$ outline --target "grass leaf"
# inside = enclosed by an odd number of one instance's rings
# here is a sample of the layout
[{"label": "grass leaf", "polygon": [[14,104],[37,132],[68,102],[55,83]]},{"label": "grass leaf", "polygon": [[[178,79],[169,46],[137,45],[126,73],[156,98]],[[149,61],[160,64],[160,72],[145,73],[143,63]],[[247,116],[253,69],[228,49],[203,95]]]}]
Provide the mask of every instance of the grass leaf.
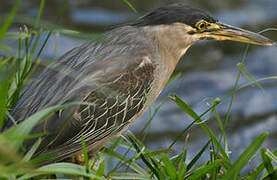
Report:
[{"label": "grass leaf", "polygon": [[236,179],[241,170],[249,161],[254,155],[264,141],[268,135],[268,133],[266,132],[264,133],[263,133],[252,142],[238,158],[234,163],[232,167],[229,170],[223,177],[222,180]]},{"label": "grass leaf", "polygon": [[210,171],[214,169],[219,167],[221,165],[222,161],[220,160],[215,160],[214,162],[203,167],[194,172],[191,176],[186,179],[189,180],[197,180],[204,176]]},{"label": "grass leaf", "polygon": [[[53,113],[57,111],[65,108],[71,105],[75,104],[76,103],[71,103],[66,105],[56,106],[50,107],[40,111],[34,114],[19,124],[15,126],[14,126],[3,133],[3,136],[7,138],[9,138],[21,136],[25,136],[29,134],[35,125],[50,117]],[[23,141],[22,139],[18,139],[20,140],[10,141],[9,140],[9,144],[16,150],[22,145]]]},{"label": "grass leaf", "polygon": [[210,143],[210,139],[197,154],[191,161],[187,166],[187,170],[190,170],[192,167],[199,159],[204,152],[206,150]]},{"label": "grass leaf", "polygon": [[125,4],[127,4],[133,11],[133,12],[137,13],[137,11],[131,3],[127,0],[123,0]]},{"label": "grass leaf", "polygon": [[45,2],[45,0],[41,0],[39,11],[37,16],[36,17],[34,28],[34,30],[36,30],[39,24],[42,13],[44,8]]},{"label": "grass leaf", "polygon": [[111,156],[112,156],[118,159],[123,163],[125,164],[133,170],[138,173],[142,175],[148,176],[148,172],[138,165],[136,162],[132,161],[131,161],[125,157],[118,153],[110,149],[105,149],[104,154]]},{"label": "grass leaf", "polygon": [[29,161],[32,157],[35,152],[39,146],[41,142],[41,138],[39,138],[32,146],[30,150],[26,153],[23,159],[23,161]]},{"label": "grass leaf", "polygon": [[85,162],[85,166],[88,171],[90,167],[89,168],[89,163],[87,150],[84,138],[84,135],[81,136],[82,140],[81,138],[82,142],[82,148]]},{"label": "grass leaf", "polygon": [[208,134],[212,141],[217,147],[223,156],[226,162],[230,162],[231,163],[229,158],[227,154],[225,152],[221,145],[218,141],[215,136],[205,122],[203,122],[199,116],[182,100],[176,95],[175,96],[170,98],[186,113],[191,116],[194,120],[198,122],[205,132]]},{"label": "grass leaf", "polygon": [[104,178],[97,176],[93,171],[87,172],[85,167],[71,163],[53,163],[39,168],[35,170],[34,171],[24,175],[17,179],[20,180],[26,180],[40,175],[59,174],[64,174],[69,175],[86,177],[91,178],[96,178],[100,180],[104,180]]},{"label": "grass leaf", "polygon": [[110,175],[111,179],[115,179],[126,180],[124,179],[128,180],[132,179],[133,180],[151,180],[153,179],[149,177],[151,176],[141,175],[143,174],[128,173],[128,172],[126,173],[114,173]]},{"label": "grass leaf", "polygon": [[17,0],[15,5],[13,7],[7,18],[5,19],[4,23],[1,28],[0,31],[0,43],[1,43],[7,31],[10,26],[17,11],[20,5],[21,1],[22,0]]},{"label": "grass leaf", "polygon": [[259,88],[263,90],[263,88],[253,76],[251,76],[249,72],[243,67],[242,63],[238,63],[238,65],[239,69],[247,75]]},{"label": "grass leaf", "polygon": [[170,178],[171,179],[176,179],[177,175],[176,177],[176,170],[173,164],[169,158],[164,154],[163,153],[161,159],[164,164],[164,167],[166,171]]},{"label": "grass leaf", "polygon": [[268,173],[269,174],[273,173],[274,169],[271,163],[271,159],[266,155],[266,150],[265,148],[261,148],[260,152],[261,154],[262,160],[263,158],[263,163]]}]

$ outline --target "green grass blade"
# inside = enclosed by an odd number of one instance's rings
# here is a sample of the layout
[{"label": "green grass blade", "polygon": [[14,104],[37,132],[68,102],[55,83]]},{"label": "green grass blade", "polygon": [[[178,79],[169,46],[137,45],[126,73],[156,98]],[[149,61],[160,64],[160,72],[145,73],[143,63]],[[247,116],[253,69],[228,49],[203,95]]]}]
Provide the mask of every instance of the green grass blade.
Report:
[{"label": "green grass blade", "polygon": [[175,95],[175,96],[170,98],[185,112],[189,115],[200,124],[200,125],[207,134],[208,134],[212,141],[217,147],[223,156],[225,160],[225,161],[230,162],[230,160],[228,156],[225,152],[221,145],[217,140],[215,136],[205,122],[203,122],[199,116],[182,100],[179,97]]},{"label": "green grass blade", "polygon": [[[201,179],[201,177],[205,176],[208,172],[214,169],[219,167],[221,165],[222,161],[220,160],[216,160],[212,163],[207,165],[202,168],[201,168],[195,172],[189,177],[188,176],[187,180],[197,180]],[[231,180],[230,178],[229,180]]]},{"label": "green grass blade", "polygon": [[38,14],[36,17],[34,28],[35,32],[37,28],[38,28],[41,16],[44,8],[45,2],[45,0],[41,0],[40,7]]},{"label": "green grass blade", "polygon": [[145,170],[136,163],[135,162],[130,160],[118,153],[110,149],[106,149],[104,152],[105,155],[106,153],[106,155],[114,157],[118,159],[123,163],[125,164],[133,170],[138,173],[142,175],[143,175],[147,176],[148,174],[146,170]]},{"label": "green grass blade", "polygon": [[12,48],[8,47],[9,46],[0,45],[0,50],[12,52],[13,51]]},{"label": "green grass blade", "polygon": [[173,164],[170,159],[165,155],[167,154],[162,154],[162,155],[161,159],[164,164],[164,167],[166,171],[170,178],[171,179],[175,179],[177,178],[176,174],[177,175],[175,166]]},{"label": "green grass blade", "polygon": [[187,171],[187,167],[185,162],[182,162],[181,166],[180,167],[178,172],[177,173],[178,180],[184,180],[185,178],[186,173]]},{"label": "green grass blade", "polygon": [[224,139],[226,139],[226,134],[225,133],[223,124],[219,115],[215,107],[213,110],[213,114],[214,113],[216,119],[221,131],[222,136],[223,134]]},{"label": "green grass blade", "polygon": [[129,138],[132,144],[141,158],[142,160],[151,171],[152,172],[157,176],[155,177],[160,177],[160,174],[159,171],[151,164],[152,163],[148,161],[145,156],[142,155],[141,149],[137,144],[134,139],[130,136],[129,137]]},{"label": "green grass blade", "polygon": [[30,160],[31,163],[37,165],[41,164],[42,163],[47,161],[48,160],[56,158],[59,154],[58,152],[53,152],[55,153],[44,154],[46,155],[40,155],[35,157]]},{"label": "green grass blade", "polygon": [[16,33],[6,32],[4,39],[5,38],[9,38],[24,39],[30,37],[30,34],[25,32]]},{"label": "green grass blade", "polygon": [[[56,25],[54,26],[55,28],[57,24],[60,20],[64,11],[66,6],[67,6],[68,2],[68,0],[64,0],[63,4],[59,11],[59,13],[56,19],[54,24]],[[46,44],[48,41],[53,31],[52,29],[49,33],[48,31],[48,33],[45,40],[42,45],[37,55],[36,56],[35,61],[39,58],[43,50],[46,45]]]},{"label": "green grass blade", "polygon": [[20,155],[17,154],[14,149],[10,148],[7,144],[8,144],[7,140],[1,135],[0,136],[0,166],[1,164],[5,165],[7,163],[12,163],[20,161],[21,159]]},{"label": "green grass blade", "polygon": [[9,58],[4,58],[6,59],[1,60],[0,65],[0,69],[2,69],[5,64],[10,60],[13,58],[11,57],[7,57]]},{"label": "green grass blade", "polygon": [[127,4],[132,10],[133,11],[136,13],[137,13],[137,11],[131,3],[127,0],[123,0],[125,4]]},{"label": "green grass blade", "polygon": [[262,177],[263,180],[276,180],[277,178],[277,169],[276,169],[270,174],[264,174]]},{"label": "green grass blade", "polygon": [[[16,179],[16,176],[19,175],[25,174],[31,171],[32,169],[30,163],[20,161],[9,165],[0,165],[0,175],[0,179],[6,180],[6,179],[10,180]],[[3,178],[1,178],[1,177],[5,177]]]},{"label": "green grass blade", "polygon": [[276,150],[273,154],[268,148],[265,153],[274,163],[277,163],[277,155]]},{"label": "green grass blade", "polygon": [[190,170],[193,166],[199,159],[204,152],[207,148],[209,145],[211,141],[209,140],[197,154],[191,161],[187,166],[187,170]]},{"label": "green grass blade", "polygon": [[202,121],[199,117],[192,109],[189,105],[188,105],[176,95],[173,96],[175,97],[170,97],[170,99],[174,101],[180,108],[181,106],[181,109],[195,120],[197,120],[198,123],[202,123]]},{"label": "green grass blade", "polygon": [[[57,111],[65,108],[71,105],[76,104],[74,103],[70,103],[70,104],[59,106],[55,106],[47,108],[36,113],[25,120],[21,123],[16,126],[14,126],[6,131],[2,134],[4,137],[9,138],[15,137],[28,135],[30,133],[34,126],[46,119],[50,117],[53,113]],[[14,149],[18,150],[18,148],[22,145],[23,141],[22,138],[21,140],[11,141],[9,143]]]},{"label": "green grass blade", "polygon": [[[42,30],[40,30],[36,35],[36,37],[31,50],[30,54],[29,59],[32,60],[34,54],[36,49],[37,49],[38,45],[42,32]],[[32,69],[33,65],[32,65],[29,71],[29,73]],[[32,61],[34,62],[36,61]],[[32,63],[34,64],[36,63]]]},{"label": "green grass blade", "polygon": [[[239,81],[241,77],[241,71],[239,71],[235,81],[234,87],[232,91],[231,98],[227,111],[226,116],[224,122],[224,132],[225,130],[225,129],[230,118],[231,114],[232,107],[236,92],[237,92],[238,88]],[[245,49],[243,55],[241,62],[243,65],[244,63],[248,53],[249,45],[250,44],[247,44]],[[226,147],[225,143],[224,141],[224,146]]]},{"label": "green grass blade", "polygon": [[168,86],[176,80],[180,78],[182,75],[182,73],[180,72],[176,74],[171,77],[167,82],[165,86],[166,88]]},{"label": "green grass blade", "polygon": [[223,177],[222,180],[236,179],[238,175],[242,169],[249,161],[254,155],[264,141],[268,135],[268,133],[266,132],[264,133],[263,133],[252,142],[238,158],[234,163],[232,167],[229,170]]},{"label": "green grass blade", "polygon": [[105,178],[97,176],[93,171],[87,172],[85,167],[71,163],[53,163],[39,168],[18,178],[18,180],[25,180],[41,175],[61,174],[63,174],[77,176],[92,178],[96,178],[100,180],[104,180]]},{"label": "green grass blade", "polygon": [[1,43],[7,31],[10,26],[17,11],[20,5],[21,1],[22,0],[17,0],[11,11],[5,21],[0,30],[0,43]]},{"label": "green grass blade", "polygon": [[96,175],[100,177],[105,175],[105,168],[106,164],[105,161],[102,161],[100,164],[100,165],[96,173]]},{"label": "green grass blade", "polygon": [[181,139],[181,137],[183,137],[188,131],[196,122],[196,120],[195,120],[187,126],[174,140],[169,146],[168,148],[172,148],[174,144],[176,144],[177,141]]},{"label": "green grass blade", "polygon": [[261,148],[261,149],[260,151],[263,162],[264,165],[268,173],[269,174],[273,173],[274,169],[271,163],[271,159],[266,155],[266,150],[265,148]]},{"label": "green grass blade", "polygon": [[85,163],[85,166],[88,172],[89,168],[89,163],[87,150],[84,138],[83,134],[81,138],[83,139],[81,139],[82,141],[82,146]]},{"label": "green grass blade", "polygon": [[41,138],[39,138],[32,146],[30,150],[26,153],[23,159],[23,161],[29,161],[32,157],[35,152],[39,146],[41,142]]},{"label": "green grass blade", "polygon": [[249,72],[243,67],[242,63],[238,63],[238,65],[239,69],[247,75],[259,88],[263,90],[263,88],[253,76],[251,76]]},{"label": "green grass blade", "polygon": [[216,119],[221,131],[221,136],[219,141],[220,143],[223,136],[224,144],[224,149],[227,155],[229,151],[227,140],[226,135],[224,128],[224,126],[218,113],[216,109],[217,108],[213,108],[213,112],[215,116]]},{"label": "green grass blade", "polygon": [[153,180],[153,179],[149,177],[151,176],[141,175],[143,174],[127,173],[114,173],[109,176],[112,179],[129,180],[131,179],[134,180]]},{"label": "green grass blade", "polygon": [[6,114],[8,98],[8,94],[11,82],[12,77],[14,76],[14,72],[12,68],[7,68],[7,71],[5,72],[4,73],[2,69],[0,69],[0,103],[0,130],[1,130],[4,124]]},{"label": "green grass blade", "polygon": [[147,131],[148,131],[152,122],[152,121],[157,114],[160,109],[164,104],[165,103],[167,98],[164,98],[159,104],[158,106],[154,108],[154,112],[152,113],[151,107],[152,108],[150,105],[149,112],[149,117],[147,122],[143,129],[141,130],[140,134],[144,135],[142,136],[144,137],[139,138],[142,140],[140,141],[144,141],[144,138],[145,140],[148,134]]},{"label": "green grass blade", "polygon": [[263,163],[261,164],[252,171],[245,179],[246,180],[254,180],[258,179],[258,177],[262,172],[264,169],[264,164]]},{"label": "green grass blade", "polygon": [[157,150],[152,152],[147,152],[143,155],[148,158],[148,157],[155,156],[159,155],[159,154],[171,152],[176,151],[173,149],[159,149],[161,150]]},{"label": "green grass blade", "polygon": [[9,141],[21,140],[32,139],[48,135],[50,133],[44,132],[41,133],[33,134],[30,135],[18,136],[7,137],[6,139]]},{"label": "green grass blade", "polygon": [[178,156],[173,158],[173,163],[175,167],[179,167],[181,163],[182,166],[182,163],[186,161],[187,150],[187,146],[188,140],[189,135],[187,135],[185,139],[185,141],[184,145],[183,150]]},{"label": "green grass blade", "polygon": [[142,147],[137,144],[138,140],[139,139],[136,139],[134,135],[133,136],[132,134],[128,136],[130,141],[136,150],[141,159],[145,164],[157,178],[161,178],[162,176],[163,171],[158,171],[161,170],[162,170],[162,168],[160,164],[154,159],[150,157],[150,160],[148,160],[145,156],[143,152],[146,148],[143,145]]}]

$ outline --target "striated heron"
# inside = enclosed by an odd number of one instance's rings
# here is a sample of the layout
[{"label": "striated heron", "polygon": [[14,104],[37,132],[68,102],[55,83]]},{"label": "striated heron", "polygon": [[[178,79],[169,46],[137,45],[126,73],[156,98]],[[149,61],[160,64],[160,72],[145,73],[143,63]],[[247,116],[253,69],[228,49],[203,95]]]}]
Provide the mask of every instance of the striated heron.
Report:
[{"label": "striated heron", "polygon": [[[82,153],[81,140],[82,135],[88,149],[93,155],[113,137],[119,135],[151,105],[159,95],[173,72],[178,62],[192,44],[202,40],[228,40],[267,46],[273,45],[274,42],[258,34],[222,23],[204,12],[187,6],[183,4],[174,4],[158,8],[138,18],[133,22],[122,25],[104,33],[103,41],[89,42],[71,50],[45,69],[34,82],[27,86],[11,113],[14,119],[19,123],[42,109],[75,101],[89,103],[69,107],[56,113],[33,129],[32,133],[48,132],[48,135],[43,137],[42,142],[35,155],[53,153],[58,153],[57,157],[51,160],[56,161],[74,155]],[[33,144],[34,140],[29,140],[25,142],[27,149]],[[12,126],[11,121],[6,121],[6,129]]]}]

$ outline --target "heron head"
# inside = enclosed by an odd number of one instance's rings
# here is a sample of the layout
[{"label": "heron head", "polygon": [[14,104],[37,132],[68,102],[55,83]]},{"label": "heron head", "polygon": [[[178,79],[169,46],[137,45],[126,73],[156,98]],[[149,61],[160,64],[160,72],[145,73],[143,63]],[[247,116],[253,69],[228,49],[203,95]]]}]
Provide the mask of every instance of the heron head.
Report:
[{"label": "heron head", "polygon": [[[220,41],[227,40],[259,45],[266,46],[270,46],[276,44],[273,41],[257,33],[256,33],[236,27],[222,23],[208,14],[200,10],[192,8],[186,5],[182,4],[173,4],[167,6],[161,7],[154,10],[137,19],[132,25],[140,27],[146,27],[160,30],[162,32],[167,32],[171,39],[175,42],[183,43],[184,48],[189,45],[189,46],[196,42],[203,40],[216,40]],[[167,34],[165,33],[162,35],[167,36]]]}]

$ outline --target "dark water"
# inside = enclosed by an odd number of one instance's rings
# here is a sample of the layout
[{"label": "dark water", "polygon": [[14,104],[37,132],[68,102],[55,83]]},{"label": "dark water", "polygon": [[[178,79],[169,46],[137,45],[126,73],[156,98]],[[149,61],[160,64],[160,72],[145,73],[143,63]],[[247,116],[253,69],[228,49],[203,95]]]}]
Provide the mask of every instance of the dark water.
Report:
[{"label": "dark water", "polygon": [[[211,102],[210,98],[222,98],[232,91],[238,71],[236,64],[241,60],[245,45],[233,42],[203,42],[193,46],[178,65],[175,72],[182,72],[183,76],[165,89],[156,103],[157,104],[171,93],[175,93],[193,107],[196,112],[200,114],[206,110]],[[274,80],[262,81],[263,90],[253,86],[242,89],[237,94],[233,104],[231,116],[227,126],[229,148],[232,153],[230,155],[233,160],[237,159],[237,154],[241,153],[255,137],[265,131],[269,131],[269,136],[263,146],[273,151],[277,148],[277,78]],[[70,29],[90,33],[101,33],[109,26],[130,20],[148,10],[173,1],[164,1],[160,0],[150,1],[143,0],[137,1],[130,1],[139,13],[135,13],[121,0],[106,1],[100,0],[91,0],[77,1],[71,0],[59,26]],[[229,0],[225,1],[219,0],[212,1],[188,0],[187,3],[193,6],[208,11],[223,22],[258,32],[269,27],[277,27],[277,0]],[[179,109],[173,102],[168,99],[152,122],[148,136],[145,142],[152,150],[167,147],[172,141],[192,120]],[[265,47],[251,46],[246,61],[245,68],[257,79],[273,76],[277,76],[277,46]],[[43,55],[43,59],[50,59],[60,56],[67,51],[83,42],[82,40],[63,35],[51,36]],[[197,124],[190,131],[189,158],[193,157],[200,149],[208,138]],[[31,1],[24,1],[20,9],[20,15],[15,19],[19,22],[30,22],[29,17],[35,16],[38,11],[39,1],[33,0]],[[53,22],[61,3],[54,0],[47,0],[42,20]],[[148,120],[148,111],[129,129],[135,133],[139,133]],[[226,114],[230,99],[226,98],[217,109],[222,117]],[[0,10],[2,14],[7,13],[13,2],[1,0]],[[208,123],[216,133],[220,131],[215,119],[209,119]],[[276,41],[277,37],[277,32],[268,32],[264,34]],[[182,149],[183,143],[181,140],[174,148],[178,151]],[[242,78],[239,83],[240,87],[249,82]],[[253,160],[251,164],[256,165],[258,160]],[[19,25],[14,25],[15,30]]]}]

